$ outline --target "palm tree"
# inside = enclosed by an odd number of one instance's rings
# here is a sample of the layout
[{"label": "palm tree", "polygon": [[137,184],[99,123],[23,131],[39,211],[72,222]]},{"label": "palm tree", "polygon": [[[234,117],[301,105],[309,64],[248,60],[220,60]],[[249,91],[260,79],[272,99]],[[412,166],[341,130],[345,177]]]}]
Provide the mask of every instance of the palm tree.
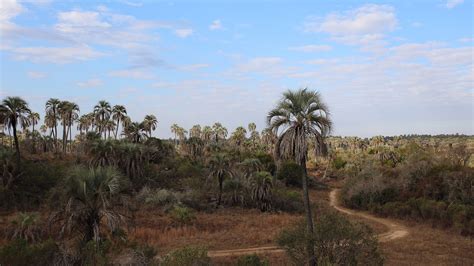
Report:
[{"label": "palm tree", "polygon": [[57,153],[58,145],[58,141],[57,143],[58,138],[57,131],[57,122],[59,119],[58,107],[61,102],[59,99],[54,98],[50,98],[46,103],[45,106],[46,114],[49,118],[45,118],[45,124],[47,120],[48,122],[48,126],[50,126],[52,130],[54,128],[53,134],[56,151]]},{"label": "palm tree", "polygon": [[[115,139],[117,139],[120,121],[124,119],[127,115],[127,111],[125,107],[122,105],[115,105],[112,110],[112,119],[116,120],[116,130],[114,135],[115,137]],[[124,126],[122,122],[122,127],[124,127]]]},{"label": "palm tree", "polygon": [[249,132],[252,132],[256,130],[256,124],[252,122],[248,124],[248,128]]},{"label": "palm tree", "polygon": [[40,120],[40,116],[39,113],[35,112],[32,112],[28,117],[29,122],[32,126],[32,132],[36,131],[35,130],[35,125],[37,125],[39,120]]},{"label": "palm tree", "polygon": [[219,139],[225,139],[227,136],[228,132],[226,128],[222,126],[222,124],[218,122],[216,122],[212,127],[214,135],[214,138],[216,142],[217,143]]},{"label": "palm tree", "polygon": [[112,110],[110,105],[111,104],[104,100],[100,100],[96,106],[95,104],[94,111],[95,117],[98,128],[98,130],[100,134],[104,133],[104,140],[106,137],[104,128],[105,124],[105,120],[106,122],[110,117]]},{"label": "palm tree", "polygon": [[151,132],[156,129],[158,123],[157,118],[153,115],[146,115],[143,122],[142,122],[145,132],[148,132],[148,137],[151,137]]},{"label": "palm tree", "polygon": [[110,138],[110,134],[111,132],[115,132],[116,125],[114,121],[112,120],[109,120],[105,121],[104,127],[104,131],[106,131],[108,135],[107,138]]},{"label": "palm tree", "polygon": [[72,131],[71,129],[74,121],[78,118],[79,106],[76,104],[72,102],[67,101],[63,101],[59,104],[58,108],[58,112],[62,120],[63,130],[63,153],[67,152],[66,151],[67,143],[68,136],[71,137],[71,144],[72,142]]},{"label": "palm tree", "polygon": [[213,133],[212,128],[209,126],[204,126],[202,130],[202,139],[205,141],[210,141],[212,137]]},{"label": "palm tree", "polygon": [[139,143],[144,137],[146,134],[144,133],[143,126],[141,123],[135,122],[131,122],[124,128],[124,132],[123,134],[130,140],[135,143]]},{"label": "palm tree", "polygon": [[176,123],[171,126],[171,132],[174,134],[175,138],[174,136],[175,146],[177,143],[177,138],[178,132],[180,127],[176,124]]},{"label": "palm tree", "polygon": [[127,215],[121,212],[127,204],[127,198],[124,193],[128,187],[128,182],[120,173],[111,168],[98,168],[94,169],[80,168],[75,168],[72,172],[65,180],[62,189],[58,194],[60,204],[57,210],[51,215],[50,219],[51,223],[58,223],[60,226],[60,233],[62,237],[66,234],[80,234],[84,243],[91,241],[98,243],[103,235],[100,230],[107,229],[111,232],[115,232],[122,225],[126,222]]},{"label": "palm tree", "polygon": [[210,169],[210,173],[209,177],[212,177],[217,179],[219,185],[219,189],[218,200],[217,206],[220,206],[222,199],[223,183],[226,176],[230,176],[232,175],[231,168],[231,162],[227,155],[222,153],[218,153],[211,157],[211,158],[209,162]]},{"label": "palm tree", "polygon": [[199,125],[194,125],[190,130],[189,132],[190,136],[190,138],[201,138],[201,126]]},{"label": "palm tree", "polygon": [[13,134],[16,152],[17,159],[17,163],[19,166],[21,157],[20,155],[20,151],[18,139],[17,134],[17,128],[18,124],[22,124],[28,120],[28,116],[31,112],[26,101],[19,97],[6,97],[2,102],[0,106],[0,116],[3,120],[1,122],[9,128],[13,128]]},{"label": "palm tree", "polygon": [[235,143],[238,147],[244,142],[246,138],[246,134],[247,132],[245,128],[241,126],[240,126],[235,129],[235,130],[232,134],[231,138]]},{"label": "palm tree", "polygon": [[272,182],[272,177],[270,173],[265,171],[261,171],[253,174],[250,182],[251,188],[251,197],[261,211],[267,211],[271,209],[271,199],[273,183]]},{"label": "palm tree", "polygon": [[[292,159],[303,168],[304,172],[302,179],[308,234],[313,235],[314,229],[308,190],[308,182],[306,166],[306,161],[308,154],[308,138],[314,138],[316,143],[315,148],[320,151],[325,151],[320,147],[325,146],[324,141],[324,137],[329,133],[332,123],[329,117],[329,112],[328,108],[322,100],[319,93],[305,89],[301,89],[296,91],[288,91],[284,93],[282,98],[274,109],[269,112],[267,120],[270,129],[278,135],[279,134],[275,149],[275,156],[278,161],[281,155]],[[310,240],[307,247],[309,256],[310,265],[315,265],[314,248]]]}]

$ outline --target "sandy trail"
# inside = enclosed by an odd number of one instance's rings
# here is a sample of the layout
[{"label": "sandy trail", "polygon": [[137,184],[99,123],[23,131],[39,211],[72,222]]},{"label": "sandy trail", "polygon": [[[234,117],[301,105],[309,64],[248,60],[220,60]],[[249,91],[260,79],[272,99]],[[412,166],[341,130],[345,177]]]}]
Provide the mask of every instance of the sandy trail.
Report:
[{"label": "sandy trail", "polygon": [[[339,189],[334,189],[329,193],[330,203],[329,201],[330,206],[343,213],[356,216],[382,224],[388,228],[388,231],[384,233],[378,235],[379,242],[386,242],[407,236],[409,234],[408,229],[404,226],[390,220],[376,217],[369,214],[357,211],[350,210],[345,208],[340,205],[338,201],[338,197]],[[269,253],[278,253],[285,252],[285,250],[280,248],[277,246],[267,246],[265,247],[260,247],[240,249],[225,250],[221,250],[209,251],[208,254],[209,257],[215,257],[236,256],[256,254]]]},{"label": "sandy trail", "polygon": [[378,235],[379,242],[385,242],[393,240],[407,236],[409,234],[408,229],[404,226],[388,219],[379,218],[369,214],[362,212],[350,210],[341,206],[338,201],[338,197],[339,189],[334,189],[329,193],[330,203],[329,201],[330,206],[343,213],[356,216],[382,224],[388,228],[388,231],[384,233]]}]

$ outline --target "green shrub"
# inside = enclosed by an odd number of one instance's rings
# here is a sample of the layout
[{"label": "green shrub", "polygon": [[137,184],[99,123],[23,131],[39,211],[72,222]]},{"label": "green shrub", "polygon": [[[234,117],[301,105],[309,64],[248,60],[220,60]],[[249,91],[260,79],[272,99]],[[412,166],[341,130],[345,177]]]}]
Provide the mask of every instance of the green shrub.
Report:
[{"label": "green shrub", "polygon": [[59,261],[62,256],[58,246],[53,240],[48,240],[44,242],[35,244],[29,244],[23,239],[17,239],[0,248],[0,265],[9,265],[13,266],[18,265],[46,265],[44,266],[52,265],[56,262]]},{"label": "green shrub", "polygon": [[352,223],[341,215],[330,211],[320,212],[315,219],[314,235],[310,236],[307,234],[306,225],[302,222],[295,226],[284,230],[280,233],[277,239],[278,244],[287,250],[289,257],[293,260],[296,265],[303,265],[306,263],[308,256],[306,249],[307,241],[313,241],[315,250],[314,251],[317,257],[318,264],[355,265],[383,265],[383,258],[379,251],[376,237],[368,226],[357,223]]},{"label": "green shrub", "polygon": [[256,254],[251,254],[253,255],[248,255],[239,257],[237,262],[237,266],[268,266],[269,264],[268,260],[264,259],[265,260],[260,259],[260,257]]},{"label": "green shrub", "polygon": [[163,260],[160,265],[165,266],[206,266],[211,264],[210,259],[207,254],[207,249],[202,247],[195,247],[189,246],[181,249],[176,250],[165,256]]},{"label": "green shrub", "polygon": [[338,170],[344,168],[347,163],[348,162],[344,160],[340,157],[336,157],[332,162],[333,169],[334,168]]},{"label": "green shrub", "polygon": [[274,189],[272,196],[272,207],[276,210],[287,212],[295,212],[300,213],[304,211],[304,207],[301,194],[297,192],[286,189],[276,188],[278,189]]},{"label": "green shrub", "polygon": [[193,210],[184,206],[176,205],[171,209],[170,214],[171,218],[176,222],[181,225],[189,224],[190,223],[196,219],[196,217]]},{"label": "green shrub", "polygon": [[301,187],[302,183],[302,179],[304,172],[300,165],[299,165],[294,162],[289,161],[282,163],[282,164],[277,174],[277,179],[282,181],[288,186],[290,186]]}]

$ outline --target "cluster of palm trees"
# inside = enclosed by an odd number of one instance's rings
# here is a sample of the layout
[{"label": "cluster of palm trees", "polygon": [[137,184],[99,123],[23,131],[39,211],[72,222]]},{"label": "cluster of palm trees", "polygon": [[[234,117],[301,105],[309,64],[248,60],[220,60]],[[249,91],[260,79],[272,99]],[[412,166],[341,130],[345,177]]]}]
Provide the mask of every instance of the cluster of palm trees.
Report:
[{"label": "cluster of palm trees", "polygon": [[[142,122],[132,122],[130,118],[127,114],[126,108],[122,105],[117,105],[111,106],[109,102],[102,100],[95,105],[93,112],[84,114],[80,116],[80,108],[78,104],[67,100],[62,101],[56,98],[50,98],[45,105],[45,109],[44,124],[39,127],[40,132],[48,138],[52,139],[54,148],[57,153],[62,146],[62,152],[66,153],[68,146],[70,151],[72,150],[73,140],[73,128],[76,124],[79,135],[87,134],[90,132],[96,132],[101,138],[106,139],[114,138],[116,139],[124,136],[133,142],[140,142],[142,139],[151,137],[153,131],[157,128],[158,120],[154,115],[146,115]],[[14,141],[18,162],[20,159],[20,150],[18,138],[18,131],[21,126],[26,137],[32,136],[34,142],[40,135],[35,128],[40,119],[40,114],[31,111],[26,101],[19,97],[6,97],[0,106],[0,121],[2,132],[2,142],[5,129],[12,133]],[[60,138],[58,130],[62,126],[62,137]],[[122,129],[122,134],[118,134],[121,127]]]}]

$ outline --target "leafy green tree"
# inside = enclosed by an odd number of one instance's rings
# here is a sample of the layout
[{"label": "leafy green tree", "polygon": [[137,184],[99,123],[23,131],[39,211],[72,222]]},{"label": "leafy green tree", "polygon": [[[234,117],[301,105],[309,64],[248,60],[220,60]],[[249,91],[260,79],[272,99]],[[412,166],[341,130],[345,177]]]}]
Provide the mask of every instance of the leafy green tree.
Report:
[{"label": "leafy green tree", "polygon": [[[332,123],[329,117],[329,110],[325,103],[323,102],[319,93],[305,89],[300,89],[296,91],[288,91],[283,94],[283,98],[278,102],[276,107],[268,113],[267,121],[270,129],[277,134],[279,134],[275,149],[275,156],[278,160],[282,156],[293,160],[303,167],[304,173],[302,181],[308,233],[312,235],[314,232],[314,228],[310,204],[308,189],[308,179],[306,171],[306,162],[308,154],[308,138],[315,138],[317,150],[322,151],[326,150],[320,147],[325,146],[324,137],[329,133]],[[308,246],[307,246],[310,265],[316,265],[312,241],[308,241]]]},{"label": "leafy green tree", "polygon": [[26,123],[28,117],[31,112],[26,101],[19,97],[6,97],[2,102],[0,106],[0,116],[2,119],[2,123],[8,128],[13,128],[13,134],[16,152],[18,166],[20,163],[20,157],[21,159],[20,152],[19,143],[17,133],[17,126]]},{"label": "leafy green tree", "polygon": [[267,211],[271,209],[271,200],[273,183],[272,182],[272,178],[271,174],[265,171],[260,171],[253,174],[250,182],[251,188],[251,197],[261,211]]}]

